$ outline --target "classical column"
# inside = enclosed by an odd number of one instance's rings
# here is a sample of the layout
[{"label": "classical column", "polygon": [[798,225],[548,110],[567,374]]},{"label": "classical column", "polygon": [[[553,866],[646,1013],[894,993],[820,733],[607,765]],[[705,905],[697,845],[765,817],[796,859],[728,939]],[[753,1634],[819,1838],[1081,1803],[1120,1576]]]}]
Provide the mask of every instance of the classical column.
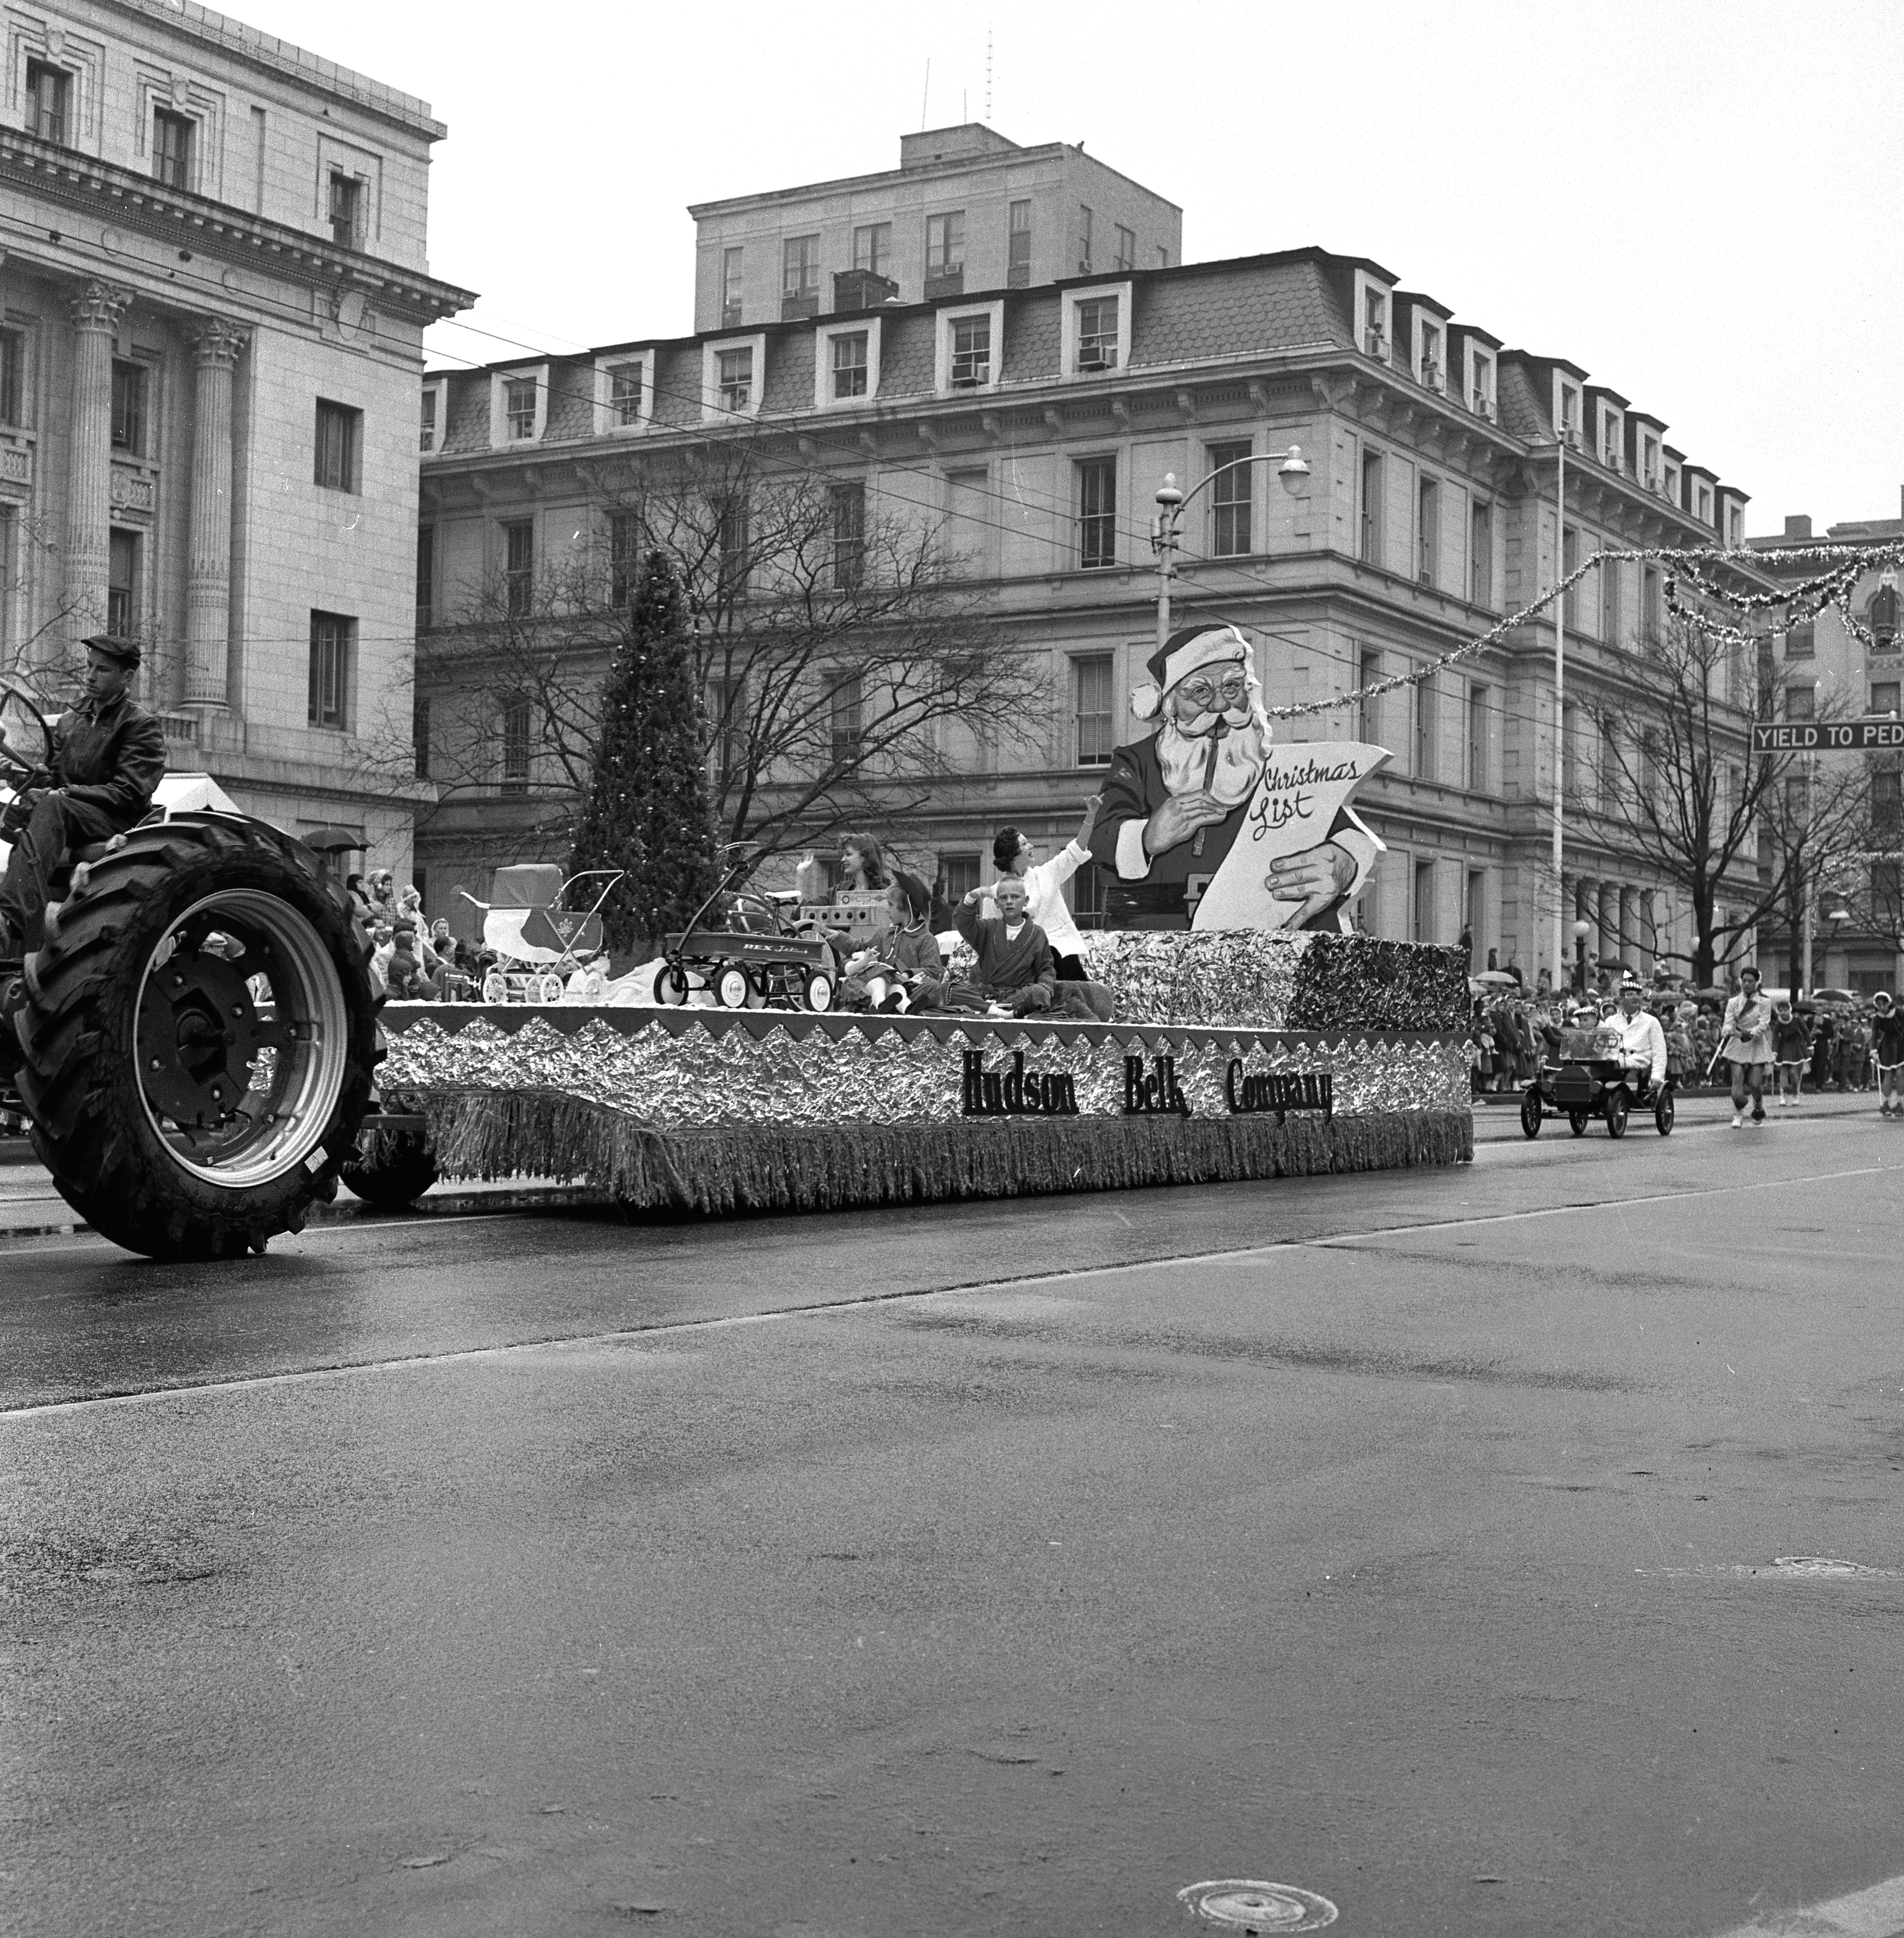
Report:
[{"label": "classical column", "polygon": [[1602,967],[1611,969],[1617,962],[1620,946],[1619,926],[1619,891],[1616,884],[1603,881],[1599,885],[1597,898],[1598,946]]},{"label": "classical column", "polygon": [[1617,916],[1619,927],[1618,949],[1621,961],[1629,967],[1635,966],[1638,954],[1639,925],[1637,915],[1638,891],[1629,886],[1621,886],[1617,893]]},{"label": "classical column", "polygon": [[249,338],[244,328],[223,319],[210,318],[200,324],[193,336],[195,363],[195,398],[187,592],[187,663],[184,702],[188,706],[224,706],[227,700],[232,539],[232,392],[234,367]]},{"label": "classical column", "polygon": [[74,643],[105,624],[109,555],[112,359],[119,322],[132,296],[131,290],[92,280],[70,299],[74,327],[74,369],[69,418],[70,452],[66,521],[65,587],[68,627]]}]

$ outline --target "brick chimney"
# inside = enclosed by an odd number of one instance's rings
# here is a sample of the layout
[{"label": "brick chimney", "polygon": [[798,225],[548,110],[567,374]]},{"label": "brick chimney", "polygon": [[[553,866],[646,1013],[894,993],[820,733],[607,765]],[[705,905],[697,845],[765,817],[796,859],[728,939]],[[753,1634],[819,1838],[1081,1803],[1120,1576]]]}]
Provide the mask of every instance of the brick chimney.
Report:
[{"label": "brick chimney", "polygon": [[1812,536],[1811,520],[1808,515],[1788,515],[1785,518],[1784,537],[1789,541],[1809,541]]}]

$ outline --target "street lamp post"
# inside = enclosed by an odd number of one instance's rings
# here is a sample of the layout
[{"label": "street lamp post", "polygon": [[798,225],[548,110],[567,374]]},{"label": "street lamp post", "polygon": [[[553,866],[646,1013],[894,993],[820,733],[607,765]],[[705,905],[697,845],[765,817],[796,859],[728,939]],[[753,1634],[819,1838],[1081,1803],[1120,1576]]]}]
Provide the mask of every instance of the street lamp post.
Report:
[{"label": "street lamp post", "polygon": [[[1563,813],[1565,773],[1564,659],[1564,594],[1559,591],[1565,573],[1565,428],[1562,424],[1556,436],[1556,520],[1554,557],[1556,582],[1553,617],[1555,691],[1553,725],[1554,758],[1551,859],[1555,898],[1552,942],[1557,984],[1564,956]],[[1581,964],[1582,991],[1584,994],[1584,961]],[[1585,925],[1576,924],[1576,934],[1584,934]]]},{"label": "street lamp post", "polygon": [[1171,631],[1171,592],[1183,507],[1225,472],[1257,463],[1277,463],[1285,488],[1298,496],[1312,470],[1297,445],[1286,451],[1256,454],[1234,460],[1217,466],[1186,492],[1178,488],[1174,472],[1168,472],[1155,495],[1159,509],[1153,527],[1152,542],[1158,559],[1158,587],[1157,596],[1156,644],[1162,649]]},{"label": "street lamp post", "polygon": [[1584,998],[1587,992],[1587,984],[1585,939],[1591,925],[1584,919],[1578,919],[1572,925],[1572,932],[1575,939],[1575,976],[1579,995]]}]

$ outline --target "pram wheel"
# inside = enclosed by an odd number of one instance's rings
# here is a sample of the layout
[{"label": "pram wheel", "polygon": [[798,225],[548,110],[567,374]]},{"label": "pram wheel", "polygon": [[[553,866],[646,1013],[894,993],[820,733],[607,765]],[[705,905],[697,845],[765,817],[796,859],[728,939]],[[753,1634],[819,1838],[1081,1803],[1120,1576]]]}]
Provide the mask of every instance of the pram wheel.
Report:
[{"label": "pram wheel", "polygon": [[1531,1086],[1523,1093],[1520,1106],[1520,1122],[1524,1136],[1531,1140],[1538,1136],[1543,1119],[1542,1100],[1538,1089]]},{"label": "pram wheel", "polygon": [[561,978],[552,974],[545,974],[533,980],[532,986],[536,1001],[543,1004],[553,1004],[560,1002],[564,992]]},{"label": "pram wheel", "polygon": [[499,1004],[507,1002],[509,992],[506,980],[501,972],[492,970],[484,977],[481,987],[482,1001],[487,1004]]}]

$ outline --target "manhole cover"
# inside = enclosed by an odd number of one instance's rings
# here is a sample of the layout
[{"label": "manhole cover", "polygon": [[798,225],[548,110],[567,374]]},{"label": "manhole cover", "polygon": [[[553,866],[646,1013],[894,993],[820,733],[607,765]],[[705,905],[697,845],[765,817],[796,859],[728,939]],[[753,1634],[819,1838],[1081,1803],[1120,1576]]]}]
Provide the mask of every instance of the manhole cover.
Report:
[{"label": "manhole cover", "polygon": [[1293,1886],[1259,1880],[1231,1879],[1207,1881],[1184,1888],[1177,1893],[1179,1902],[1192,1918],[1239,1933],[1262,1934],[1262,1938],[1280,1938],[1280,1934],[1316,1931],[1334,1923],[1339,1915],[1336,1906],[1319,1894]]},{"label": "manhole cover", "polygon": [[1825,1578],[1882,1578],[1890,1572],[1846,1560],[1827,1557],[1806,1556],[1775,1557],[1774,1568],[1781,1573],[1789,1575]]}]

